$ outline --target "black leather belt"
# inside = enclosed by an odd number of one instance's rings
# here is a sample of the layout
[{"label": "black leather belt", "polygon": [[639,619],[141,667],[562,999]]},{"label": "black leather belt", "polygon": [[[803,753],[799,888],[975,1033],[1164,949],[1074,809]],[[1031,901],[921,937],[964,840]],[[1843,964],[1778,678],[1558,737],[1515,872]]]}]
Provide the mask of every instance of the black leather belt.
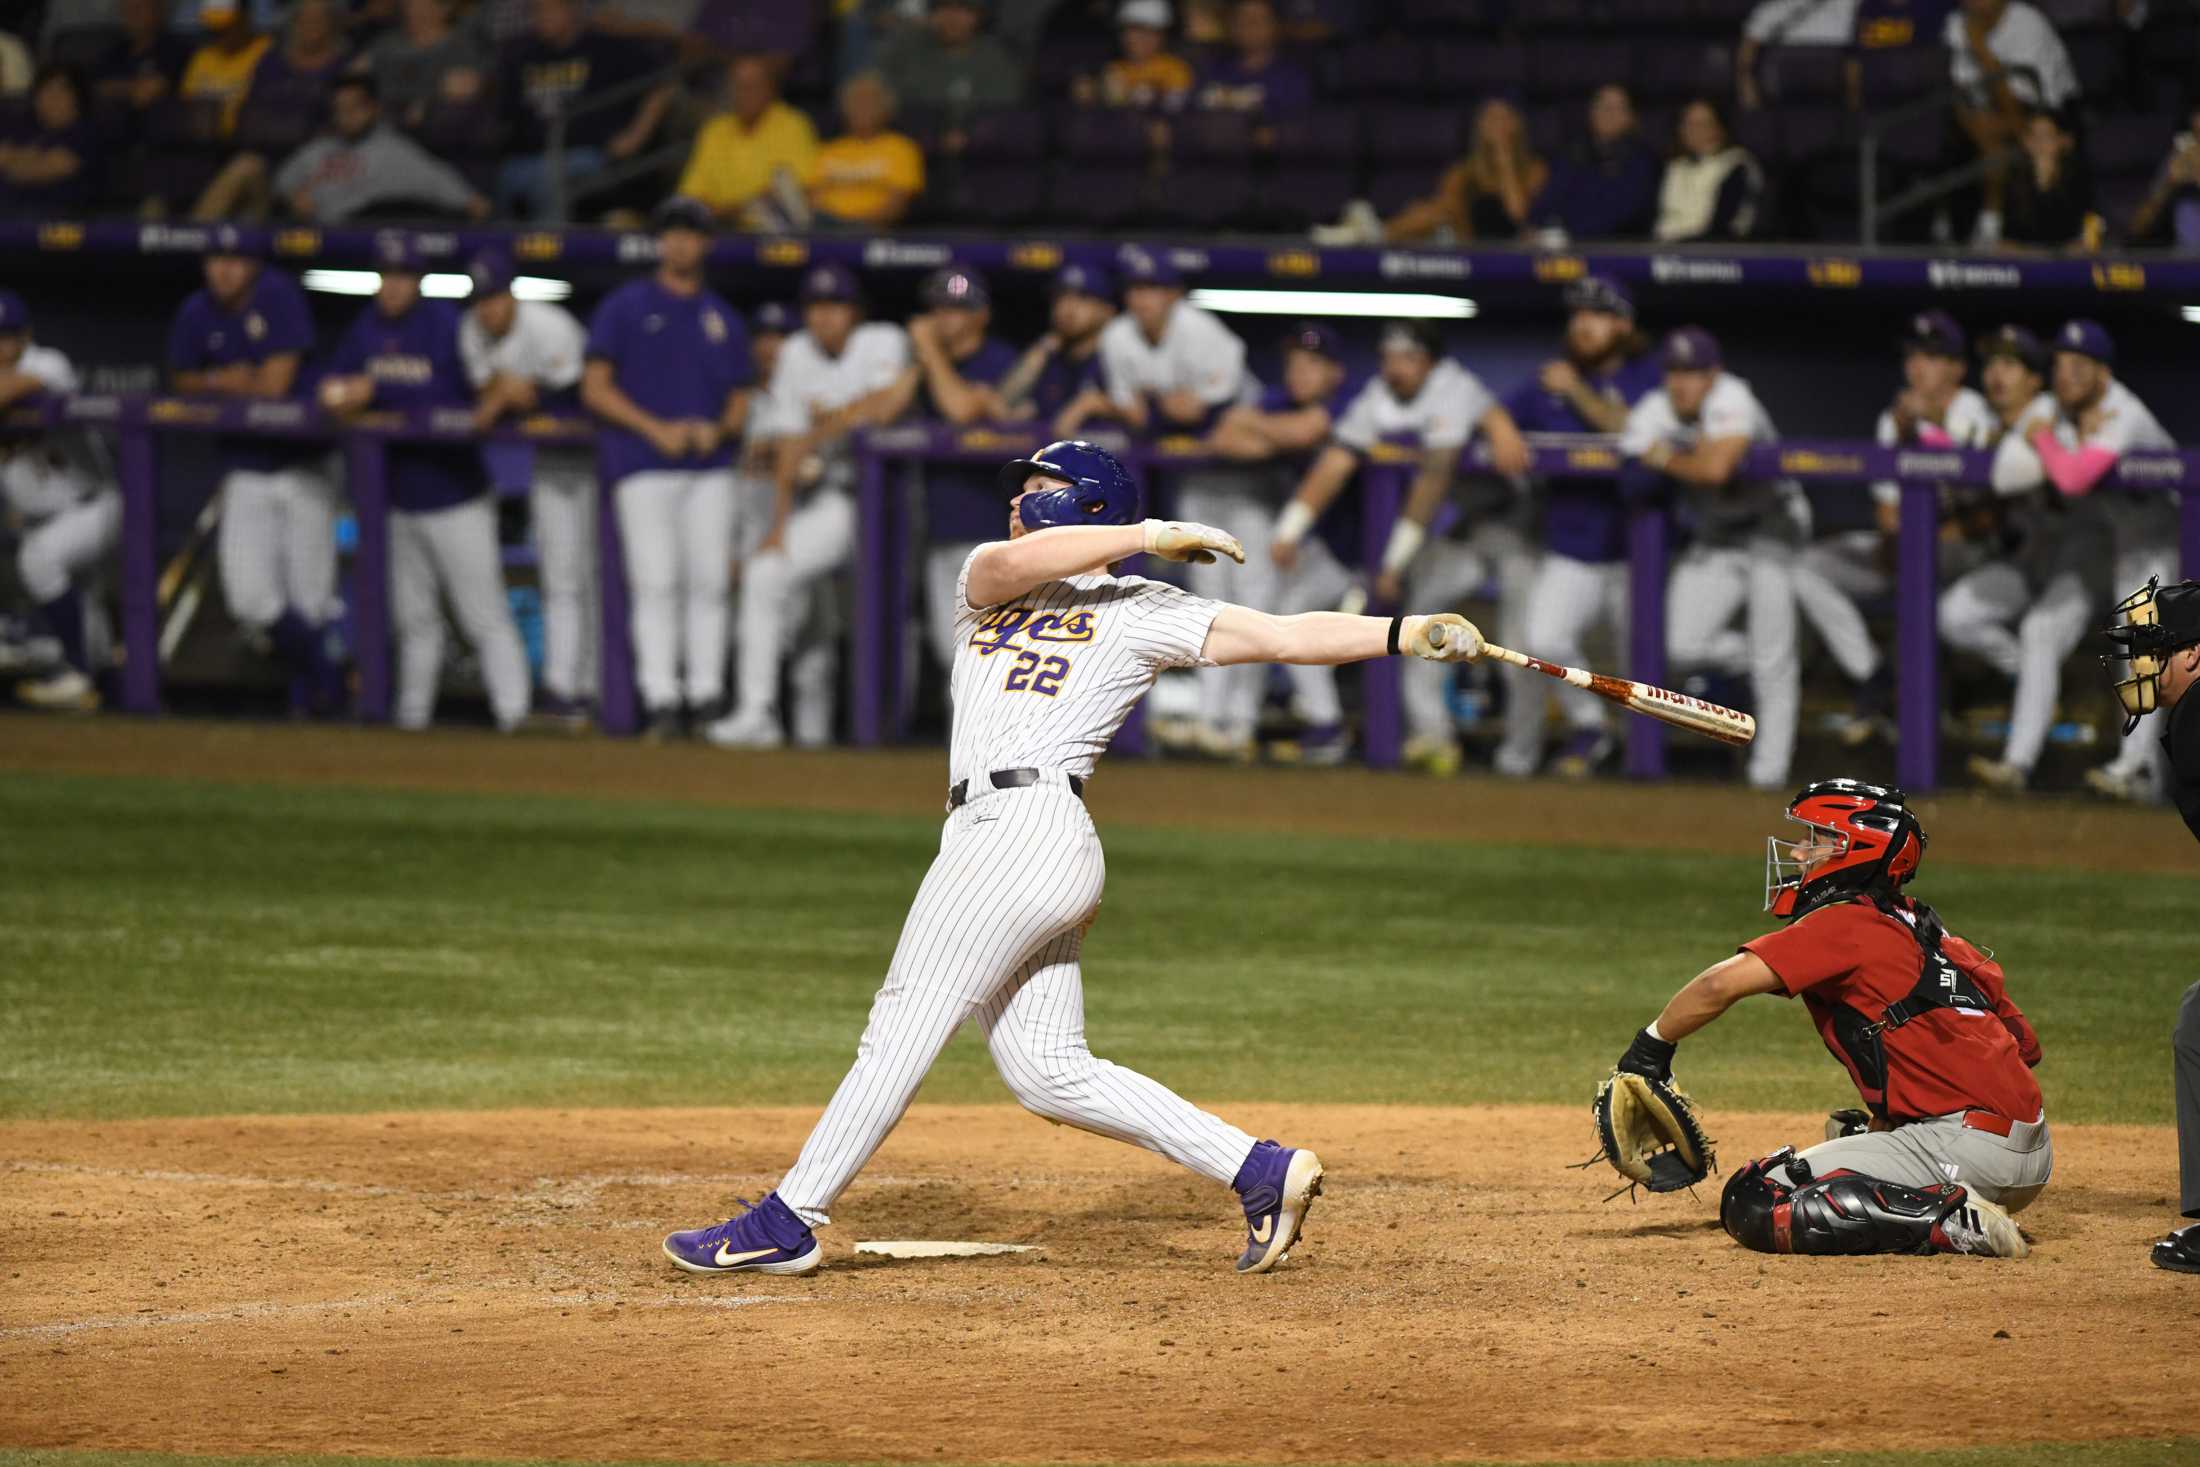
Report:
[{"label": "black leather belt", "polygon": [[[1028,787],[1040,783],[1046,772],[1032,766],[991,771],[986,777],[995,789]],[[969,795],[969,780],[955,782],[950,789],[947,809],[951,812],[967,802]],[[1075,775],[1067,775],[1067,783],[1073,794],[1081,799],[1084,786],[1083,780]]]}]

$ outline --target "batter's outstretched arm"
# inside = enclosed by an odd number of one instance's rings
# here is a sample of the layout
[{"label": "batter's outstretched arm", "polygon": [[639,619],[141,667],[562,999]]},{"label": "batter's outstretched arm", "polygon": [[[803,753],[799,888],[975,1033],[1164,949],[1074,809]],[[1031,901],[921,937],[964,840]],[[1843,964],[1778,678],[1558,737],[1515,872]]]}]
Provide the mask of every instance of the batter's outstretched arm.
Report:
[{"label": "batter's outstretched arm", "polygon": [[[1203,650],[1204,658],[1219,665],[1267,663],[1338,665],[1406,652],[1436,661],[1473,661],[1483,646],[1479,632],[1462,617],[1449,614],[1434,616],[1411,615],[1400,618],[1396,644],[1391,641],[1392,619],[1323,611],[1281,616],[1227,603],[1211,624]],[[1441,646],[1429,639],[1430,630],[1442,629]]]},{"label": "batter's outstretched arm", "polygon": [[986,544],[975,554],[969,569],[965,592],[972,607],[982,608],[1013,600],[1038,586],[1098,569],[1146,550],[1146,529],[1142,523],[1125,526],[1059,526],[1036,531],[1015,539]]},{"label": "batter's outstretched arm", "polygon": [[1703,972],[1673,996],[1655,1022],[1658,1035],[1668,1042],[1675,1042],[1707,1026],[1746,996],[1784,992],[1784,985],[1768,964],[1754,953],[1739,952]]}]

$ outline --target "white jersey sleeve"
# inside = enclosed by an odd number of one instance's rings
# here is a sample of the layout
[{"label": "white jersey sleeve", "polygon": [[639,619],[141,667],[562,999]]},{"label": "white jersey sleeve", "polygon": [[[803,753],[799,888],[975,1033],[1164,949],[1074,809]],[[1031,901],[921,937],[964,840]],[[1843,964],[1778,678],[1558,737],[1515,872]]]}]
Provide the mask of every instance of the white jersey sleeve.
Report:
[{"label": "white jersey sleeve", "polygon": [[1739,437],[1754,442],[1773,440],[1777,435],[1769,417],[1745,380],[1728,374],[1721,374],[1706,397],[1701,416],[1701,441],[1714,442]]},{"label": "white jersey sleeve", "polygon": [[1156,669],[1215,666],[1203,653],[1211,626],[1223,608],[1223,603],[1199,597],[1167,583],[1130,577],[1123,584],[1133,592],[1131,603],[1132,620],[1125,640],[1139,658]]},{"label": "white jersey sleeve", "polygon": [[1103,328],[1098,347],[1099,365],[1102,384],[1110,400],[1121,406],[1133,406],[1146,386],[1139,369],[1141,359],[1145,354],[1136,323],[1127,316],[1118,315]]},{"label": "white jersey sleeve", "polygon": [[1680,424],[1663,387],[1647,392],[1630,410],[1620,438],[1620,450],[1625,456],[1638,457],[1655,443],[1671,439],[1678,433]]},{"label": "white jersey sleeve", "polygon": [[1332,436],[1336,442],[1357,452],[1366,452],[1381,436],[1381,400],[1389,391],[1379,377],[1366,383],[1354,397],[1334,427]]},{"label": "white jersey sleeve", "polygon": [[2085,445],[2106,448],[2120,456],[2133,449],[2146,450],[2174,448],[2174,443],[2147,406],[2124,383],[2111,381],[2102,401],[2100,421],[2094,432],[2082,438]]},{"label": "white jersey sleeve", "polygon": [[1427,401],[1418,430],[1425,448],[1450,449],[1461,447],[1471,438],[1477,425],[1495,403],[1495,398],[1474,374],[1450,359],[1438,364],[1422,394]]},{"label": "white jersey sleeve", "polygon": [[79,391],[79,377],[70,361],[60,350],[32,343],[26,346],[17,364],[17,370],[37,380],[50,392],[59,395]]},{"label": "white jersey sleeve", "polygon": [[1164,348],[1167,355],[1171,390],[1190,390],[1211,407],[1240,400],[1245,382],[1246,348],[1243,340],[1213,313],[1180,303],[1173,312]]},{"label": "white jersey sleeve", "polygon": [[906,333],[901,326],[882,322],[869,322],[859,326],[852,335],[845,355],[849,360],[848,403],[890,386],[911,363],[911,351]]},{"label": "white jersey sleeve", "polygon": [[490,359],[491,342],[486,331],[480,325],[474,311],[468,310],[462,317],[459,328],[458,342],[461,361],[470,384],[477,390],[485,386],[497,373]]}]

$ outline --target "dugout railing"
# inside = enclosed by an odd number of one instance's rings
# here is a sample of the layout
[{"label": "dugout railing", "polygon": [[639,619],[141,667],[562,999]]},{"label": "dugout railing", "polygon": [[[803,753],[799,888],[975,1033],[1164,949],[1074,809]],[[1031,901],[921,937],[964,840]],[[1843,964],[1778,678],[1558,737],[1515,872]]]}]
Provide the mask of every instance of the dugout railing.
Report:
[{"label": "dugout railing", "polygon": [[[361,414],[341,422],[304,403],[253,403],[161,395],[86,394],[47,402],[9,415],[15,425],[72,425],[113,434],[123,507],[121,538],[122,708],[143,715],[161,711],[158,586],[162,443],[172,435],[218,433],[323,440],[341,449],[357,532],[347,596],[353,617],[360,717],[387,721],[391,702],[386,448],[395,441],[520,442],[541,446],[590,444],[594,429],[586,419],[536,415],[482,434],[467,409]],[[847,680],[853,742],[869,747],[901,734],[911,551],[921,529],[896,471],[914,463],[996,464],[1042,446],[1043,434],[1021,426],[944,427],[911,423],[862,433],[855,441],[858,536],[853,573],[855,609]],[[1891,448],[1868,443],[1812,440],[1753,447],[1745,473],[1855,488],[1884,479],[1902,488],[1896,598],[1899,779],[1912,790],[1935,786],[1939,762],[1938,534],[1942,485],[1989,482],[1991,455],[1985,451]],[[638,722],[624,567],[613,497],[607,487],[598,497],[603,727],[612,734],[632,733]],[[1630,675],[1654,684],[1666,682],[1665,588],[1673,541],[1671,512],[1651,507],[1630,515]],[[2179,548],[2185,575],[2200,576],[2200,451],[2128,453],[2101,489],[2181,493]],[[1419,459],[1411,447],[1384,447],[1371,454],[1361,476],[1362,543],[1377,558]],[[1398,667],[1381,659],[1365,667],[1362,739],[1369,764],[1395,765],[1401,745]],[[1533,473],[1542,478],[1612,478],[1622,461],[1611,438],[1534,436]],[[1177,471],[1223,464],[1191,437],[1116,442],[1134,472],[1150,483]],[[1625,771],[1649,779],[1665,772],[1665,728],[1649,719],[1628,720]],[[1477,444],[1464,455],[1465,467],[1489,467]]]}]

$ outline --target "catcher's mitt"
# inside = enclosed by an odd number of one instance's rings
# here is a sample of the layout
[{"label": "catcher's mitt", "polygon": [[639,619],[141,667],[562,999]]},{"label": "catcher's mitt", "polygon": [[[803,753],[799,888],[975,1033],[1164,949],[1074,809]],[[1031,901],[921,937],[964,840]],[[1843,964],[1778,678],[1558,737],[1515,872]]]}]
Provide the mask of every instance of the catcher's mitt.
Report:
[{"label": "catcher's mitt", "polygon": [[1684,1189],[1704,1180],[1715,1165],[1714,1142],[1706,1135],[1694,1103],[1668,1078],[1655,1078],[1618,1068],[1599,1086],[1592,1108],[1602,1149],[1591,1161],[1606,1160],[1630,1183],[1660,1193]]}]

